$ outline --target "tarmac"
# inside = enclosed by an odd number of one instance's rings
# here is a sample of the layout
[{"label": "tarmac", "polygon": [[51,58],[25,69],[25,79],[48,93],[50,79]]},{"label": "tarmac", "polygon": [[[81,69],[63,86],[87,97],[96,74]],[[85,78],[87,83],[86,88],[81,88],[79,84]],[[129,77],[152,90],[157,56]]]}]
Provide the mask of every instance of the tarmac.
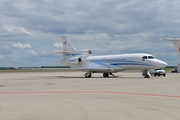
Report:
[{"label": "tarmac", "polygon": [[180,73],[167,73],[166,77],[160,76],[162,77],[143,78],[141,73],[132,72],[128,73],[124,72],[120,73],[115,73],[116,77],[103,78],[101,74],[97,73],[92,75],[92,78],[83,78],[83,72],[17,72],[13,73],[0,73],[0,120],[180,120]]}]

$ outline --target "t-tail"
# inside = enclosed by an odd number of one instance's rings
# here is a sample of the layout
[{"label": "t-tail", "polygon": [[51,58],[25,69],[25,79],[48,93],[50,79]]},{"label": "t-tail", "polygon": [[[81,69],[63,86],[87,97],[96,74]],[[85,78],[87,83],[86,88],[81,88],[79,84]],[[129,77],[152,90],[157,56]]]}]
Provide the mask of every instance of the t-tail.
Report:
[{"label": "t-tail", "polygon": [[82,64],[85,58],[91,55],[92,53],[92,51],[88,49],[82,50],[76,50],[75,48],[68,39],[67,36],[68,35],[62,35],[61,37],[63,48],[64,51],[61,51],[53,53],[54,54],[62,54],[63,56],[63,60],[61,60],[61,64],[62,63],[66,65],[73,65]]},{"label": "t-tail", "polygon": [[163,38],[160,40],[167,40],[172,41],[173,44],[180,58],[180,38]]}]

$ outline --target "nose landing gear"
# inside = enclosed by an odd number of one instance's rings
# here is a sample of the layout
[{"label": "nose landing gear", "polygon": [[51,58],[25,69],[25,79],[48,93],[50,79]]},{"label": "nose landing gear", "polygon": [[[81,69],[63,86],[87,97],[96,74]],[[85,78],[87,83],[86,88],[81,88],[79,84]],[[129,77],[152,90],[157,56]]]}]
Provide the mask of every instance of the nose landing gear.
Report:
[{"label": "nose landing gear", "polygon": [[151,76],[150,72],[147,70],[145,70],[144,72],[143,70],[143,74],[144,78],[150,78]]}]

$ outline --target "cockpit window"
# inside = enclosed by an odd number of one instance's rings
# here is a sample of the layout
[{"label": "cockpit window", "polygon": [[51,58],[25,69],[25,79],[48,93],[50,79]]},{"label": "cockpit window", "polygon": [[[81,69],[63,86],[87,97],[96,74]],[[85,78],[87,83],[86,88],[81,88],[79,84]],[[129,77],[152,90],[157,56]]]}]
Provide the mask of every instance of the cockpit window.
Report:
[{"label": "cockpit window", "polygon": [[154,59],[154,57],[152,56],[148,56],[148,59]]},{"label": "cockpit window", "polygon": [[147,59],[147,56],[143,56],[142,60],[143,59]]}]

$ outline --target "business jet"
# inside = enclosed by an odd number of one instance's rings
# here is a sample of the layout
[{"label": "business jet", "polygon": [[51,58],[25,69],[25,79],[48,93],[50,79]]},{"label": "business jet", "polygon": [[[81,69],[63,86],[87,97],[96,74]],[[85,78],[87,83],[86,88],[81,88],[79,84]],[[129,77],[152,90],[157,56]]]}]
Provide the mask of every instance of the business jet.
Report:
[{"label": "business jet", "polygon": [[91,56],[92,55],[92,51],[88,49],[84,50],[76,50],[69,40],[68,41],[67,35],[62,35],[61,38],[64,51],[56,52],[52,54],[61,54],[63,55],[63,59],[61,61],[62,64],[69,66],[73,69],[84,71],[86,72],[84,76],[87,78],[89,78],[91,77],[93,73],[103,73],[103,77],[109,77],[109,75],[115,75],[112,73],[116,73],[122,71],[135,69],[140,70],[142,70],[142,72],[144,76],[144,78],[150,78],[151,76],[150,72],[148,71],[151,69],[162,68],[168,65],[167,64],[167,63],[161,60],[155,58],[153,55],[144,53],[123,54],[111,55]]}]

